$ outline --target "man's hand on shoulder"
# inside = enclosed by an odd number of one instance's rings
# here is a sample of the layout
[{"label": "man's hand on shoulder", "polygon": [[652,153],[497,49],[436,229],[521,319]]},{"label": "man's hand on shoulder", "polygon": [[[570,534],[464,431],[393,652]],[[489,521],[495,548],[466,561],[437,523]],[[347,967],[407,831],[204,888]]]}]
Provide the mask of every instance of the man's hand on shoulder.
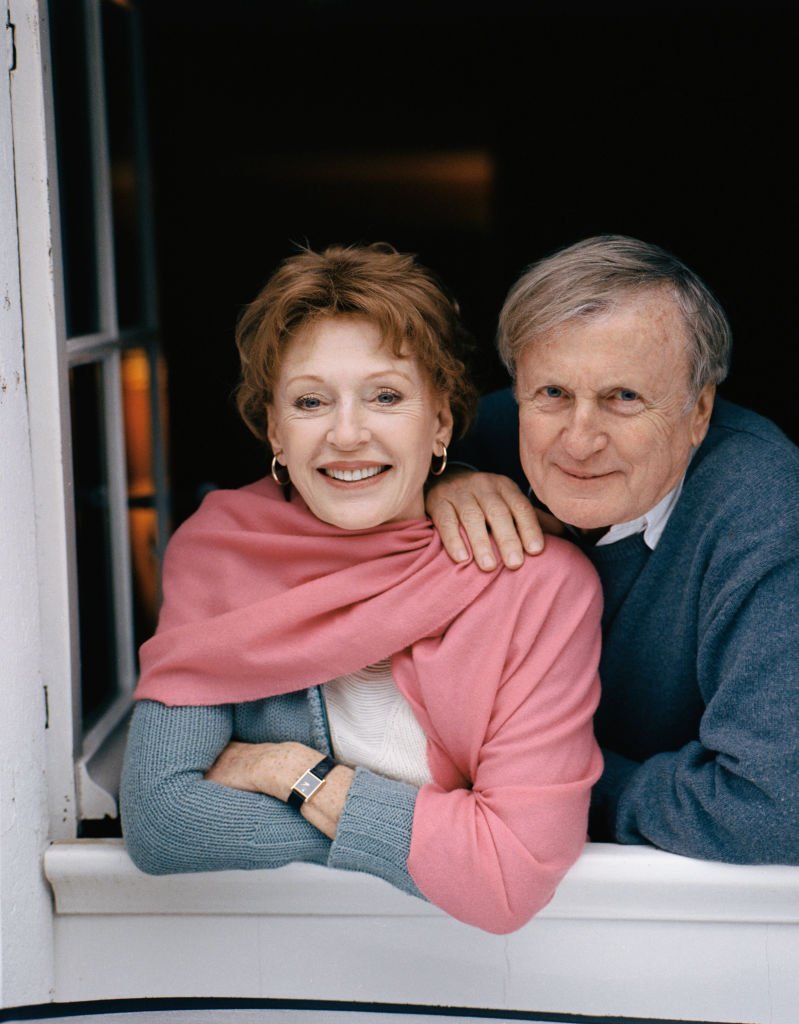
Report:
[{"label": "man's hand on shoulder", "polygon": [[[523,562],[525,552],[532,555],[540,553],[544,545],[542,529],[535,510],[527,498],[512,480],[500,475],[476,472],[464,468],[452,467],[442,478],[429,487],[426,500],[427,511],[438,530],[445,548],[452,559],[457,562],[468,560],[469,552],[458,527],[463,527],[478,566],[487,572],[497,567],[494,552],[488,532],[493,536],[503,562],[510,569],[518,568]],[[549,532],[555,532],[554,528],[548,525]]]}]

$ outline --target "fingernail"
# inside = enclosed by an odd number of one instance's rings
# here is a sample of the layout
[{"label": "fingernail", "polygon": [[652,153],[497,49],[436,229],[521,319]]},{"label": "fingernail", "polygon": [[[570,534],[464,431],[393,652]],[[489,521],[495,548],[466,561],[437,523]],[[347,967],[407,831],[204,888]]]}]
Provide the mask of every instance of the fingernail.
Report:
[{"label": "fingernail", "polygon": [[537,554],[542,551],[544,546],[542,542],[534,541],[530,541],[525,547],[526,551],[530,554]]},{"label": "fingernail", "polygon": [[482,569],[489,570],[495,568],[496,564],[494,559],[489,556],[482,556],[479,560],[479,564]]},{"label": "fingernail", "polygon": [[507,561],[508,566],[512,568],[520,567],[523,561],[523,556],[520,554],[515,552],[510,554],[509,555]]}]

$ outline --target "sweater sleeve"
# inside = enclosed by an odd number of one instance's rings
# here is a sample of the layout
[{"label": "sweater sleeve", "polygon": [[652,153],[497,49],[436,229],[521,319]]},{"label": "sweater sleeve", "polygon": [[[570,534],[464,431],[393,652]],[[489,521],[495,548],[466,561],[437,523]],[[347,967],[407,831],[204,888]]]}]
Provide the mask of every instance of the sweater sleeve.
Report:
[{"label": "sweater sleeve", "polygon": [[203,776],[233,735],[233,705],[168,707],[153,701],[139,701],[135,707],[129,733],[120,792],[121,815],[126,847],[135,864],[148,874],[159,874],[234,869],[275,868],[296,860],[326,864],[331,842],[292,808],[271,797],[232,789],[205,780]]},{"label": "sweater sleeve", "polygon": [[[149,875],[214,870],[274,868],[295,861],[314,862],[341,869],[366,872],[382,878],[404,892],[422,897],[406,868],[417,788],[358,769],[343,810],[337,836],[333,843],[292,808],[269,796],[240,791],[206,781],[203,776],[233,736],[234,705],[168,707],[152,700],[137,702],[130,727],[120,794],[123,828],[127,849],[135,864]],[[265,720],[277,739],[293,734],[285,711],[270,716],[242,716],[248,724],[247,740],[268,738],[263,732]]]},{"label": "sweater sleeve", "polygon": [[716,575],[709,573],[707,587],[716,593],[701,621],[697,672],[705,706],[697,738],[677,750],[657,754],[641,764],[613,755],[606,755],[606,772],[595,791],[593,818],[608,823],[617,842],[646,843],[683,855],[735,863],[799,863],[799,627],[799,555],[790,556],[799,546],[796,529],[781,521],[781,537],[773,544],[753,545],[749,553],[718,566]]},{"label": "sweater sleeve", "polygon": [[424,898],[408,872],[408,862],[414,813],[418,791],[415,786],[386,778],[363,768],[357,768],[337,829],[336,837],[331,846],[328,865],[340,869],[365,872],[384,879],[408,894]]},{"label": "sweater sleeve", "polygon": [[[456,743],[442,742],[438,752],[453,751],[464,781],[446,780],[446,768],[436,773],[437,783],[419,791],[409,862],[412,876],[428,899],[458,919],[497,934],[516,930],[550,901],[560,880],[585,847],[590,789],[601,772],[601,758],[591,726],[599,695],[598,663],[600,647],[601,592],[598,579],[584,556],[564,542],[555,542],[515,573],[500,574],[501,586],[517,591],[518,599],[512,610],[489,594],[486,602],[475,602],[450,640],[466,646],[482,678],[494,680],[492,687],[473,692],[462,687],[462,703],[439,716],[439,734],[469,706],[485,709],[485,726],[473,750],[459,751]],[[498,616],[513,639],[508,646],[498,636]]]}]

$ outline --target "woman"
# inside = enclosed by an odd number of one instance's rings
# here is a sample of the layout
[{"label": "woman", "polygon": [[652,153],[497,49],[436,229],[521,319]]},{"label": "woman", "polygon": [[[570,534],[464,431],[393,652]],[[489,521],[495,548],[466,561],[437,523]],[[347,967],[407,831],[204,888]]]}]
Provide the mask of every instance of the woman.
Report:
[{"label": "woman", "polygon": [[156,635],[144,645],[121,793],[124,833],[132,859],[147,873],[274,867],[297,860],[375,874],[466,922],[499,933],[515,930],[546,904],[585,842],[589,792],[602,767],[591,724],[598,696],[600,588],[589,562],[568,543],[551,538],[544,553],[512,572],[451,563],[424,512],[423,488],[430,472],[441,472],[455,424],[464,429],[475,402],[458,349],[461,333],[455,306],[415,259],[382,245],[301,253],[286,260],[242,317],[236,334],[243,368],[238,403],[247,425],[271,445],[272,476],[236,491],[213,491],[170,541],[164,568],[164,601]]}]

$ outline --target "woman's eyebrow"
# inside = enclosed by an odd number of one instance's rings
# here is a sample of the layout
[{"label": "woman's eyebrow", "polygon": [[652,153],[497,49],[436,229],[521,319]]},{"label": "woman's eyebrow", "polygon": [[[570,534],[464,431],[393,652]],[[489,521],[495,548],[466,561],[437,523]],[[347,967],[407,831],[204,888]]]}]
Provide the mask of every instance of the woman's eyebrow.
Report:
[{"label": "woman's eyebrow", "polygon": [[[393,376],[400,377],[410,383],[414,380],[411,375],[400,369],[393,367],[387,367],[387,368],[375,371],[366,375],[363,379],[368,381]],[[325,383],[328,378],[322,375],[300,371],[286,377],[286,383],[293,383],[299,381],[307,381],[312,382]]]}]

